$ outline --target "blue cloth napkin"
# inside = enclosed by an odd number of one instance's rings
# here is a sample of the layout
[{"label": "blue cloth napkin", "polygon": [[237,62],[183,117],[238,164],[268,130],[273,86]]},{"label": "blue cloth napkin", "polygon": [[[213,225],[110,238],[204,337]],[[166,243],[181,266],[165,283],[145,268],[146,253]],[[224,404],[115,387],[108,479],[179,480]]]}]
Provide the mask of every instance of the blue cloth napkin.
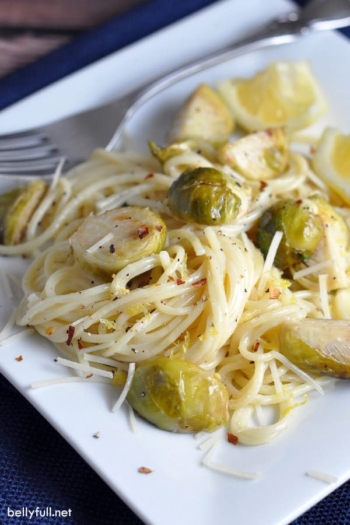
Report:
[{"label": "blue cloth napkin", "polygon": [[[142,525],[141,521],[114,493],[46,421],[14,388],[4,377],[0,377],[0,524],[35,525]],[[139,6],[117,17],[98,29],[88,32],[68,44],[0,81],[0,110],[75,71],[113,52],[214,2],[213,0],[148,0]],[[350,483],[349,481],[293,523],[293,525],[350,525]],[[16,517],[15,511],[20,509],[39,510],[47,516]],[[65,511],[66,517],[49,517],[50,510]],[[350,29],[345,29],[343,33],[350,38]],[[299,0],[298,4],[304,4],[305,0]]]},{"label": "blue cloth napkin", "polygon": [[190,14],[215,2],[215,0],[147,0],[138,6],[118,16],[102,26],[76,38],[71,42],[54,51],[35,62],[9,75],[4,79],[0,81],[0,110],[50,84],[126,46]]}]

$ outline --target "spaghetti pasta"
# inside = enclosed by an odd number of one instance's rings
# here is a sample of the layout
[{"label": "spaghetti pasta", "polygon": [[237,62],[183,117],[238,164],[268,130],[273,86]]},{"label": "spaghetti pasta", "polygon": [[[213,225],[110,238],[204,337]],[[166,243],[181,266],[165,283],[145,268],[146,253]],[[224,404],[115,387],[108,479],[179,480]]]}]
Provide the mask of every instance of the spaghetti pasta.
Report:
[{"label": "spaghetti pasta", "polygon": [[[304,403],[308,392],[315,390],[320,391],[335,380],[316,374],[309,375],[301,370],[280,353],[277,330],[283,319],[330,318],[334,299],[327,288],[327,271],[332,261],[314,261],[315,268],[302,266],[287,279],[273,264],[283,234],[277,232],[265,260],[253,241],[256,222],[270,205],[282,198],[303,199],[314,193],[330,198],[328,191],[312,171],[305,156],[291,151],[288,166],[284,173],[263,185],[257,180],[247,181],[231,167],[222,165],[189,147],[185,152],[173,155],[161,165],[155,158],[132,153],[95,151],[89,160],[62,177],[57,177],[29,222],[24,243],[14,246],[0,246],[0,255],[28,254],[34,257],[23,279],[23,298],[17,312],[17,325],[24,327],[30,326],[54,344],[65,357],[78,362],[80,370],[90,370],[92,365],[108,371],[133,371],[138,364],[155,356],[182,357],[206,370],[218,373],[229,391],[229,431],[245,444],[266,443],[286,428],[296,407]],[[69,241],[87,216],[98,215],[125,205],[146,207],[160,214],[167,228],[166,243],[162,249],[128,264],[107,278],[76,260]],[[172,183],[185,167],[211,167],[220,169],[232,178],[238,186],[249,185],[249,198],[242,197],[242,210],[235,220],[217,226],[183,222],[173,217],[167,205],[167,194]],[[111,241],[111,234],[102,235],[87,250],[92,254]],[[326,273],[315,279],[315,269]]]}]

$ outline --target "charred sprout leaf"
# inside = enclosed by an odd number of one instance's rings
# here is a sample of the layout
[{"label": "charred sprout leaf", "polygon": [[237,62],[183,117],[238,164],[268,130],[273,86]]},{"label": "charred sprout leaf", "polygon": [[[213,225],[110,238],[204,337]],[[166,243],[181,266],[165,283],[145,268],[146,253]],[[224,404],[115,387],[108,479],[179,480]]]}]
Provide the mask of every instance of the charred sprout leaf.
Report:
[{"label": "charred sprout leaf", "polygon": [[302,320],[288,321],[282,323],[279,330],[280,352],[288,358],[293,363],[305,371],[325,374],[341,378],[350,378],[350,321],[343,320],[309,319],[300,319]]},{"label": "charred sprout leaf", "polygon": [[47,184],[41,180],[37,180],[22,188],[16,189],[2,197],[6,200],[6,195],[8,195],[10,200],[13,196],[14,199],[6,211],[3,221],[3,243],[6,245],[14,245],[22,242],[27,226],[28,222],[45,194],[47,189]]},{"label": "charred sprout leaf", "polygon": [[239,139],[234,142],[227,143],[219,149],[218,154],[219,161],[223,164],[227,164],[232,167],[248,179],[255,180],[267,180],[277,176],[284,172],[287,166],[289,157],[288,139],[284,130],[280,128],[276,128],[253,133]]},{"label": "charred sprout leaf", "polygon": [[[186,140],[188,141],[175,142],[163,147],[159,146],[153,141],[148,141],[149,148],[153,156],[163,165],[170,159],[190,152],[204,157],[212,162],[217,161],[217,151],[210,143],[200,140]],[[194,163],[193,165],[188,164],[188,160],[186,160],[186,165],[183,166],[183,170],[190,168],[198,167],[199,159],[192,155]]]},{"label": "charred sprout leaf", "polygon": [[110,210],[100,215],[90,216],[86,218],[78,229],[70,238],[70,243],[74,257],[82,266],[97,274],[110,276],[127,265],[149,255],[160,252],[164,245],[167,234],[167,229],[165,224],[158,214],[148,208],[144,208],[136,206],[131,206]]},{"label": "charred sprout leaf", "polygon": [[234,120],[231,112],[222,98],[216,91],[206,84],[201,84],[187,101],[181,110],[175,121],[171,134],[171,141],[179,141],[191,139],[197,139],[209,142],[214,145],[219,145],[227,141],[234,129]]},{"label": "charred sprout leaf", "polygon": [[308,200],[303,201],[290,199],[283,199],[276,203],[264,212],[259,222],[257,233],[257,240],[258,246],[264,255],[266,257],[275,234],[278,230],[284,234],[276,254],[274,264],[281,269],[285,269],[290,267],[299,262],[308,260],[313,254],[317,248],[323,236],[323,223],[321,217],[310,208]]},{"label": "charred sprout leaf", "polygon": [[[184,155],[186,159],[182,165],[182,172],[186,169],[197,167],[201,165],[200,163],[207,159],[213,162],[217,160],[217,150],[207,142],[199,140],[185,140],[187,141],[175,142],[162,147],[153,141],[148,141],[149,148],[153,156],[164,166],[170,159]],[[186,154],[191,153],[191,162],[190,164]],[[202,155],[205,159],[197,157]],[[180,164],[178,164],[179,170],[180,168]],[[166,168],[164,173],[167,173]]]},{"label": "charred sprout leaf", "polygon": [[238,192],[239,187],[235,180],[230,176],[212,167],[201,167],[199,168],[186,170],[173,182],[169,190],[168,197],[168,202],[171,213],[176,217],[187,222],[193,222],[205,225],[218,225],[231,222],[237,217],[242,202]]},{"label": "charred sprout leaf", "polygon": [[153,141],[147,141],[151,152],[154,157],[157,158],[160,163],[163,164],[171,158],[182,154],[187,152],[191,150],[190,142],[183,142],[173,143],[167,146],[163,147],[159,146]]},{"label": "charred sprout leaf", "polygon": [[127,398],[132,407],[146,420],[164,430],[184,432],[212,431],[226,424],[228,416],[228,391],[217,375],[203,370],[198,366],[184,360],[161,357],[156,358],[139,364],[135,372]]}]

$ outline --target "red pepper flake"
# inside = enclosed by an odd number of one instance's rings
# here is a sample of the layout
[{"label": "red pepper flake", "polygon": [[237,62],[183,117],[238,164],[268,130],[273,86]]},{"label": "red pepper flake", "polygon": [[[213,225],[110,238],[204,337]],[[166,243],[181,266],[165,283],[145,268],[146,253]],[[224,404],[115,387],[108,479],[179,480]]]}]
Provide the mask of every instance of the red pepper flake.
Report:
[{"label": "red pepper flake", "polygon": [[154,471],[149,468],[144,466],[143,466],[138,469],[138,471],[139,473],[148,474],[152,473]]},{"label": "red pepper flake", "polygon": [[266,184],[268,183],[264,181],[260,181],[260,190],[262,190],[266,188],[268,184]]},{"label": "red pepper flake", "polygon": [[154,173],[148,173],[145,177],[145,179],[153,178],[154,177]]},{"label": "red pepper flake", "polygon": [[92,377],[93,377],[93,373],[91,373],[87,375],[86,374],[85,378],[88,379]]},{"label": "red pepper flake", "polygon": [[310,146],[310,152],[311,154],[315,154],[317,150],[318,149],[314,146]]},{"label": "red pepper flake", "polygon": [[23,356],[21,355],[17,357],[14,359],[18,362],[21,362],[23,360]]},{"label": "red pepper flake", "polygon": [[238,437],[231,433],[227,433],[227,441],[232,444],[235,445],[239,444],[238,443]]},{"label": "red pepper flake", "polygon": [[302,204],[302,199],[298,199],[297,201],[296,199],[296,205],[299,206]]},{"label": "red pepper flake", "polygon": [[176,284],[179,285],[181,285],[185,283],[185,281],[179,278],[176,279]]},{"label": "red pepper flake", "polygon": [[155,228],[157,231],[162,231],[163,227],[162,225],[156,225]]},{"label": "red pepper flake", "polygon": [[81,350],[84,348],[83,344],[81,339],[78,339],[78,349]]},{"label": "red pepper flake", "polygon": [[257,352],[259,348],[260,344],[259,341],[257,341],[254,346],[253,348],[253,352]]},{"label": "red pepper flake", "polygon": [[68,337],[66,342],[67,346],[70,346],[72,342],[72,340],[74,336],[75,331],[75,327],[71,325],[70,324],[67,331]]},{"label": "red pepper flake", "polygon": [[138,236],[141,240],[142,239],[149,234],[149,228],[147,226],[143,226],[139,228],[138,229]]},{"label": "red pepper flake", "polygon": [[193,283],[192,282],[192,286],[197,286],[195,287],[201,286],[206,284],[207,280],[207,278],[203,278],[199,280]]}]

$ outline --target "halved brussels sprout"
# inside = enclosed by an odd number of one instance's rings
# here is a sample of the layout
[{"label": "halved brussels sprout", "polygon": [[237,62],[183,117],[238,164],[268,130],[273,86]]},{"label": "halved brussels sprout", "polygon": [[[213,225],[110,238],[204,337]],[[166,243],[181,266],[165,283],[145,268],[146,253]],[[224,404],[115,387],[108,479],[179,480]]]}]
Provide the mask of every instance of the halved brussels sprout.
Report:
[{"label": "halved brussels sprout", "polygon": [[23,186],[18,186],[4,194],[0,194],[0,224],[1,242],[3,242],[4,224],[4,220],[7,213],[10,207],[15,201],[19,195],[23,190]]},{"label": "halved brussels sprout", "polygon": [[239,196],[239,185],[230,175],[211,167],[201,167],[184,171],[172,184],[169,190],[168,197],[168,203],[171,213],[176,217],[187,222],[193,222],[205,225],[218,225],[231,222],[237,217],[242,202]]},{"label": "halved brussels sprout", "polygon": [[[346,288],[350,286],[350,230],[348,225],[344,218],[332,205],[319,195],[314,195],[309,198],[310,203],[317,212],[323,223],[323,240],[318,246],[312,257],[311,263],[316,264],[323,261],[332,260],[332,265],[327,268],[327,287],[328,291],[335,290],[341,288]],[[318,278],[319,272],[315,272],[314,277]]]},{"label": "halved brussels sprout", "polygon": [[127,398],[132,407],[146,420],[164,430],[184,432],[212,431],[226,424],[228,417],[228,392],[218,375],[205,371],[198,366],[187,361],[174,358],[158,357],[148,361],[142,362],[137,366]]},{"label": "halved brussels sprout", "polygon": [[159,253],[163,248],[167,234],[166,225],[159,215],[150,209],[136,206],[131,206],[110,210],[102,214],[87,217],[70,239],[70,243],[74,257],[82,266],[97,274],[104,275],[109,277],[129,264],[154,253]]},{"label": "halved brussels sprout", "polygon": [[305,371],[325,374],[341,378],[350,378],[350,321],[345,320],[313,319],[306,318],[301,320],[287,321],[283,322],[279,328],[279,332],[280,352],[288,358],[293,363]]},{"label": "halved brussels sprout", "polygon": [[247,178],[253,180],[267,180],[277,176],[284,172],[287,166],[289,157],[288,139],[284,130],[279,128],[255,132],[239,139],[234,142],[230,142],[221,147],[218,152],[218,160],[223,164],[227,164]]},{"label": "halved brussels sprout", "polygon": [[1,201],[6,205],[11,199],[11,203],[5,213],[3,221],[3,244],[8,245],[13,245],[21,243],[27,227],[28,222],[41,201],[48,188],[47,184],[41,180],[37,180],[24,187],[16,188],[7,194],[3,195]]},{"label": "halved brussels sprout", "polygon": [[227,141],[234,129],[234,121],[233,116],[227,105],[219,94],[207,84],[201,84],[194,92],[187,101],[181,110],[174,123],[173,128],[170,134],[171,141],[180,141],[190,139],[197,139],[209,142],[214,145],[219,145]]},{"label": "halved brussels sprout", "polygon": [[274,263],[277,267],[283,270],[288,268],[299,262],[307,261],[314,253],[323,237],[323,222],[320,216],[314,212],[308,200],[282,199],[265,211],[259,222],[257,232],[257,243],[265,258],[269,250],[273,237],[277,231],[281,231],[283,235],[281,242],[277,251]]}]

